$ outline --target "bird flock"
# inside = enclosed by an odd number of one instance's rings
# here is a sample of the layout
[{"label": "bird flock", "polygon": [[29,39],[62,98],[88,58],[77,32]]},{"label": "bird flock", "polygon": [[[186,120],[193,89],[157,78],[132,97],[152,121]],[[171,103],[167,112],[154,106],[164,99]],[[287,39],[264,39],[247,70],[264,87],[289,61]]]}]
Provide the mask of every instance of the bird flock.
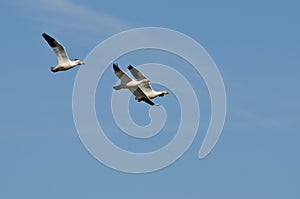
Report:
[{"label": "bird flock", "polygon": [[[150,84],[150,80],[141,72],[131,65],[127,67],[130,72],[134,78],[133,79],[119,68],[118,64],[113,64],[113,69],[115,74],[122,82],[118,85],[112,87],[116,90],[127,89],[131,91],[135,97],[135,99],[139,102],[143,101],[151,106],[156,105],[151,99],[153,99],[157,97],[161,97],[169,93],[165,90],[161,91],[156,91],[152,88]],[[58,61],[58,65],[50,68],[52,72],[66,71],[80,65],[84,65],[84,62],[78,59],[70,60],[66,51],[63,45],[49,35],[43,32],[42,36],[53,50],[55,53]]]}]

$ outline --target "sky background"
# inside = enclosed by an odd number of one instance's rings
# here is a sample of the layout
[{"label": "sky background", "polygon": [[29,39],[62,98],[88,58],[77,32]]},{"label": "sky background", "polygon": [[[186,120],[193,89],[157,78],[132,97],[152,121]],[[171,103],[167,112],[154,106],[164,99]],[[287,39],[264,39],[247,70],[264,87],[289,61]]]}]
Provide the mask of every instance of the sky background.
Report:
[{"label": "sky background", "polygon": [[[270,198],[300,198],[300,160],[299,156],[300,98],[299,85],[300,63],[299,14],[300,2],[291,0],[283,1],[175,1],[123,1],[35,0],[13,1],[3,0],[0,4],[1,37],[0,108],[0,198],[14,199],[19,198],[150,198]],[[144,174],[131,174],[119,172],[105,166],[91,156],[79,139],[72,116],[72,91],[78,68],[65,72],[53,74],[48,68],[57,64],[54,53],[40,35],[45,31],[65,45],[71,58],[84,59],[95,46],[112,35],[127,29],[148,26],[170,28],[192,37],[206,49],[217,65],[223,78],[227,94],[227,117],[223,132],[213,151],[204,159],[198,160],[198,152],[208,125],[210,109],[209,96],[202,80],[183,61],[164,53],[156,52],[141,52],[133,53],[116,60],[124,70],[128,64],[137,65],[150,62],[169,64],[184,74],[191,82],[197,94],[201,110],[201,119],[198,134],[192,145],[180,159],[170,166],[155,172]],[[113,85],[118,81],[111,70],[107,69],[105,78],[99,82],[96,97],[97,116],[113,134],[108,135],[114,142],[129,150],[136,151],[152,150],[161,147],[171,139],[173,130],[178,124],[180,113],[176,99],[172,94],[153,101],[164,105],[169,112],[167,125],[163,130],[162,135],[153,142],[126,140],[111,119],[111,114],[106,111]],[[146,125],[149,121],[147,104],[135,103],[132,98],[130,103],[133,119],[141,125]],[[100,97],[108,91],[109,96]]]}]

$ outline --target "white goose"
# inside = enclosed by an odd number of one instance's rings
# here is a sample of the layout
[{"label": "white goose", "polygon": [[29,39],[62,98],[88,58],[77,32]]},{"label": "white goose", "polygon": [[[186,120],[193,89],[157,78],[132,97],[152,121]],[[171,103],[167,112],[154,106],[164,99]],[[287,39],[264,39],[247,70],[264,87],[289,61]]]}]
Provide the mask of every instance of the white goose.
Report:
[{"label": "white goose", "polygon": [[[139,86],[143,92],[147,95],[148,98],[152,99],[157,97],[157,96],[161,97],[165,95],[165,94],[169,94],[168,91],[165,90],[161,91],[156,91],[152,89],[152,88],[148,81],[147,83],[143,83],[139,85]],[[145,75],[135,68],[133,66],[129,65],[128,68],[136,80],[138,81],[142,79],[146,79]]]},{"label": "white goose", "polygon": [[117,90],[125,88],[129,89],[136,97],[135,98],[138,102],[143,101],[151,105],[155,105],[155,103],[151,101],[147,95],[143,92],[139,86],[139,84],[147,83],[150,81],[146,78],[144,78],[138,81],[136,81],[132,79],[125,73],[119,68],[117,64],[113,64],[113,68],[117,77],[121,80],[121,84],[113,87],[116,91]]},{"label": "white goose", "polygon": [[77,59],[73,60],[75,61],[70,60],[65,49],[63,45],[61,44],[56,40],[47,34],[45,33],[42,34],[43,37],[54,51],[56,55],[58,61],[58,65],[54,67],[51,67],[51,71],[53,72],[64,71],[68,70],[78,65],[82,65],[85,63]]},{"label": "white goose", "polygon": [[113,64],[113,68],[115,72],[115,73],[119,78],[121,81],[122,82],[118,85],[113,87],[115,90],[126,89],[126,88],[128,89],[132,87],[136,87],[140,84],[149,82],[150,81],[146,78],[138,79],[140,80],[136,81],[132,79],[126,74],[121,70],[120,69],[117,64]]}]

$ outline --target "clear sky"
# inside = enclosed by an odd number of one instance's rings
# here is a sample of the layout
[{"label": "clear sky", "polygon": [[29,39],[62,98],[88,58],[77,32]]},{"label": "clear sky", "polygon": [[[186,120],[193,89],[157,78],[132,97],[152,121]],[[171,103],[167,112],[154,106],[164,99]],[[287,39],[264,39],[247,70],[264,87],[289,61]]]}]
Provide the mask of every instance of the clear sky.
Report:
[{"label": "clear sky", "polygon": [[[300,62],[300,27],[300,3],[296,1],[239,1],[235,0],[223,1],[125,1],[35,0],[13,1],[3,0],[0,4],[1,37],[0,108],[0,197],[9,199],[26,198],[34,199],[43,198],[181,198],[241,198],[245,199],[264,198],[300,198],[300,160],[299,156],[300,98],[299,86]],[[147,26],[169,28],[183,33],[191,37],[203,46],[214,60],[222,75],[227,92],[227,116],[222,135],[212,152],[204,159],[198,159],[198,152],[208,125],[210,114],[209,96],[203,80],[194,73],[185,62],[162,52],[153,51],[131,53],[116,60],[124,70],[128,64],[137,65],[156,62],[173,66],[189,79],[196,92],[201,110],[201,120],[197,136],[193,143],[183,156],[173,164],[161,170],[144,174],[133,174],[116,171],[100,163],[88,152],[80,140],[74,124],[72,110],[72,91],[78,68],[65,72],[54,74],[48,69],[56,64],[54,53],[40,35],[44,32],[49,33],[65,45],[71,58],[85,59],[91,50],[102,41],[114,34],[127,29]],[[108,68],[98,86],[96,96],[97,115],[104,128],[114,133],[106,135],[119,146],[135,152],[156,150],[172,139],[174,130],[178,127],[180,112],[176,98],[171,94],[153,101],[163,105],[168,113],[168,120],[160,135],[153,140],[131,140],[122,134],[113,121],[109,98],[117,81],[112,69]],[[138,124],[145,125],[149,123],[148,106],[131,99],[130,106],[132,117]]]}]

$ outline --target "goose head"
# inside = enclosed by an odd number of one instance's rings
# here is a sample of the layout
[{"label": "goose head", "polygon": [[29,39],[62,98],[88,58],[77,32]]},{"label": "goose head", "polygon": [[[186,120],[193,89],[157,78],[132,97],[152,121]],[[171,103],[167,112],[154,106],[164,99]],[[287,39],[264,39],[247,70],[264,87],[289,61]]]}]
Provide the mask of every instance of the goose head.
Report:
[{"label": "goose head", "polygon": [[148,79],[144,79],[140,81],[143,83],[149,83],[151,81]]},{"label": "goose head", "polygon": [[84,65],[85,63],[77,59],[75,59],[74,62],[78,65]]},{"label": "goose head", "polygon": [[165,90],[160,92],[162,93],[159,95],[161,97],[165,95],[165,94],[169,94],[168,91]]},{"label": "goose head", "polygon": [[168,94],[169,94],[168,91],[165,90],[163,91],[162,92],[163,95]]}]

